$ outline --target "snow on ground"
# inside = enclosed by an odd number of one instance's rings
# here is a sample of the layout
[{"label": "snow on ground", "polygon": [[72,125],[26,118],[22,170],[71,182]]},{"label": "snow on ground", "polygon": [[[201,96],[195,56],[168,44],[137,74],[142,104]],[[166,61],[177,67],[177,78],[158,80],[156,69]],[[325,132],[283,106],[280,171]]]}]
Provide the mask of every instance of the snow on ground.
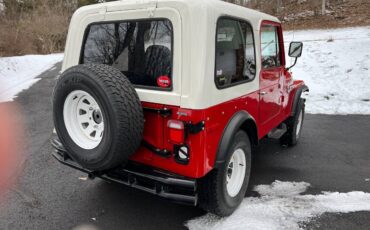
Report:
[{"label": "snow on ground", "polygon": [[[289,31],[285,33],[285,42],[288,50],[289,41],[303,41],[304,47],[302,57],[298,59],[298,63],[292,70],[294,78],[303,79],[310,88],[310,92],[307,99],[306,112],[316,114],[370,114],[370,27],[358,27],[351,28],[324,30]],[[289,57],[287,64],[291,62]]]},{"label": "snow on ground", "polygon": [[190,230],[221,230],[225,229],[232,230],[245,230],[243,229],[256,230],[269,229],[269,230],[292,229],[299,229],[308,221],[324,213],[346,213],[360,211],[370,211],[370,193],[355,191],[346,193],[330,192],[326,192],[316,195],[301,195],[311,185],[305,182],[286,182],[276,181],[269,185],[259,185],[254,188],[260,195],[260,197],[255,197],[245,198],[240,207],[230,217],[224,218],[220,218],[210,214],[191,220],[186,223]]},{"label": "snow on ground", "polygon": [[12,101],[19,92],[28,88],[39,80],[35,78],[40,75],[40,74],[54,66],[58,62],[60,62],[63,58],[63,54],[52,54],[50,55],[32,55],[12,57],[4,57],[0,58],[0,102],[8,101]]}]

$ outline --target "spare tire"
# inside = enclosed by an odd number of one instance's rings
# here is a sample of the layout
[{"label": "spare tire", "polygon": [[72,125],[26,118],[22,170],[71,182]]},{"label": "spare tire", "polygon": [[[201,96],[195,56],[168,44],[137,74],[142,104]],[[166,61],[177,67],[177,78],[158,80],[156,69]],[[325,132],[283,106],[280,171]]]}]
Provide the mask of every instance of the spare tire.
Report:
[{"label": "spare tire", "polygon": [[53,98],[53,115],[56,131],[60,140],[67,151],[69,156],[83,167],[95,171],[100,171],[112,168],[125,163],[128,159],[139,147],[142,139],[144,124],[144,118],[141,103],[135,89],[128,79],[118,70],[112,67],[105,65],[86,64],[73,67],[65,71],[60,77],[54,89]]}]

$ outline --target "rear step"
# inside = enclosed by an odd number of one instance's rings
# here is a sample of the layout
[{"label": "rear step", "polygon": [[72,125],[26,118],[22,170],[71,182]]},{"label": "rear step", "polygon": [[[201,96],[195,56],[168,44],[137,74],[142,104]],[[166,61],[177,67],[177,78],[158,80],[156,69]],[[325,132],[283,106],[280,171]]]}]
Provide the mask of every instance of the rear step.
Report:
[{"label": "rear step", "polygon": [[171,200],[175,202],[189,205],[196,206],[198,201],[198,197],[196,192],[197,188],[196,183],[196,179],[187,178],[143,165],[134,162],[130,162],[124,167],[117,167],[117,168],[102,172],[95,172],[84,168],[70,158],[63,146],[57,138],[52,138],[51,143],[55,150],[52,154],[57,160],[63,164],[83,172],[87,173],[90,179],[94,179],[96,177],[112,182],[125,185],[131,187]]},{"label": "rear step", "polygon": [[269,137],[267,138],[276,139],[280,139],[287,131],[287,125],[284,123],[280,124],[277,128],[275,128],[269,132],[267,136]]}]

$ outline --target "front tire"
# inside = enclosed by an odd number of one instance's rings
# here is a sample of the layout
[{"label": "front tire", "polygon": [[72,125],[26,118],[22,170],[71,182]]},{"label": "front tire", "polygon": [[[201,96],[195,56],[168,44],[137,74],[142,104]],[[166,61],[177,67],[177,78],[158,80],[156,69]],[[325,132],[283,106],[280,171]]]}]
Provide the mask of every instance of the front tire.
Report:
[{"label": "front tire", "polygon": [[225,161],[221,166],[213,170],[207,175],[199,181],[199,191],[200,207],[207,211],[215,214],[219,216],[228,216],[232,214],[241,203],[245,195],[248,185],[250,176],[251,164],[251,147],[248,135],[242,131],[238,131],[233,140],[231,147],[228,151],[227,159]]},{"label": "front tire", "polygon": [[305,103],[304,99],[301,98],[298,102],[296,109],[295,115],[287,119],[285,123],[287,124],[287,132],[281,137],[280,142],[283,145],[292,146],[296,145],[301,135],[305,112]]}]

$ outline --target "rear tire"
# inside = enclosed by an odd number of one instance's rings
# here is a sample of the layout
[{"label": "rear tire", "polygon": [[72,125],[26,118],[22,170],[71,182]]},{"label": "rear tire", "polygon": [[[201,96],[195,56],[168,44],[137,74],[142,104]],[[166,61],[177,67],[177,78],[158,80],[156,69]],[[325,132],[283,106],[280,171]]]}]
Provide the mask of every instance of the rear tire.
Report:
[{"label": "rear tire", "polygon": [[141,103],[137,94],[134,88],[126,77],[118,70],[112,67],[105,65],[81,65],[70,68],[63,73],[55,86],[53,98],[53,114],[55,127],[60,140],[67,151],[69,156],[83,167],[95,171],[100,171],[113,168],[124,163],[137,149],[140,145],[143,133],[144,121]]},{"label": "rear tire", "polygon": [[249,182],[251,166],[251,147],[248,135],[242,131],[238,131],[233,139],[233,142],[228,152],[227,158],[223,164],[219,167],[214,169],[207,175],[199,181],[199,206],[205,210],[220,216],[228,216],[232,214],[241,203],[244,198]]},{"label": "rear tire", "polygon": [[292,146],[296,145],[300,137],[302,129],[304,119],[305,111],[305,103],[304,99],[301,98],[298,102],[296,109],[295,115],[287,119],[285,123],[286,123],[287,127],[287,132],[281,137],[280,142],[283,145]]}]

